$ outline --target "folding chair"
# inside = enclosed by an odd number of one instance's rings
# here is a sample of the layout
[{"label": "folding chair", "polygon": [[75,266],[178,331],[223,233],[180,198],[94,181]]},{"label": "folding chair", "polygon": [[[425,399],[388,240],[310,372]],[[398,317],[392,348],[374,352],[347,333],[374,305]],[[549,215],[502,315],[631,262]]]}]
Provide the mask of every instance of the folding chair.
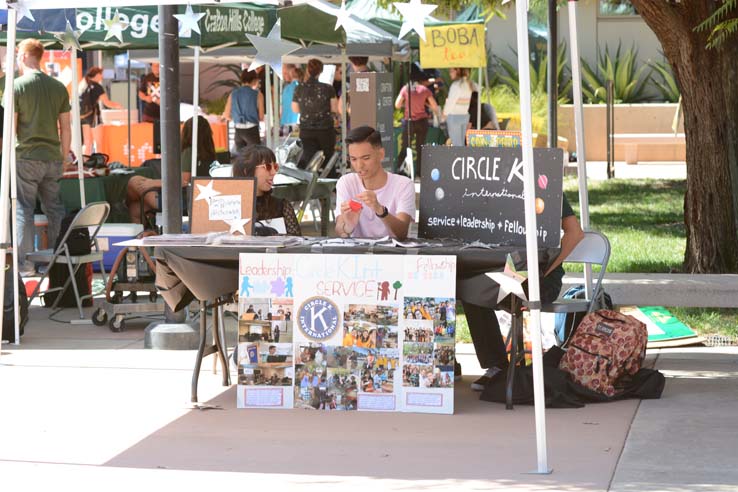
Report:
[{"label": "folding chair", "polygon": [[[341,153],[335,152],[322,169],[319,174],[319,178],[326,179],[341,157]],[[316,214],[316,211],[320,210],[320,201],[316,199],[311,198],[312,193],[305,198],[310,198],[310,206],[314,225],[316,232],[319,232],[318,219],[319,214]],[[333,215],[333,209],[331,209],[331,215]],[[331,220],[336,220],[333,216]]]},{"label": "folding chair", "polygon": [[[29,304],[38,295],[45,295],[51,292],[60,291],[52,307],[52,315],[56,310],[63,295],[71,284],[74,291],[80,319],[84,319],[84,314],[82,308],[82,299],[91,298],[93,293],[80,297],[75,275],[81,266],[98,261],[100,265],[100,270],[103,277],[103,282],[107,283],[103,260],[103,253],[100,249],[97,241],[97,237],[102,225],[109,215],[110,207],[107,202],[94,202],[87,205],[77,213],[58,245],[54,250],[49,249],[28,254],[27,259],[35,263],[42,263],[48,265],[29,300]],[[90,240],[91,253],[76,256],[71,254],[67,242],[72,231],[81,228],[91,229]],[[63,286],[52,288],[40,293],[40,288],[44,279],[56,263],[66,264],[69,272],[69,277]]]},{"label": "folding chair", "polygon": [[305,170],[318,174],[322,164],[325,159],[324,153],[322,150],[318,150],[312,157],[306,166]]},{"label": "folding chair", "polygon": [[[586,299],[573,299],[559,298],[552,302],[542,304],[540,311],[554,313],[575,313],[579,312],[590,313],[600,304],[604,292],[602,285],[611,250],[609,241],[605,235],[596,231],[586,231],[583,238],[569,255],[565,258],[564,263],[576,263],[600,266],[600,270],[595,281],[593,281],[593,289]],[[575,327],[571,328],[569,336],[573,333]]]},{"label": "folding chair", "polygon": [[[600,270],[593,285],[593,290],[588,299],[571,299],[559,298],[549,303],[542,303],[540,312],[561,313],[591,312],[598,305],[596,301],[604,293],[602,285],[611,250],[609,241],[605,235],[596,231],[586,231],[583,238],[564,260],[564,263],[576,263],[600,266]],[[515,366],[518,362],[524,363],[524,347],[522,321],[519,309],[513,307],[511,322],[511,328],[509,336],[511,348],[511,360],[507,375],[507,383],[506,392],[508,409],[512,409],[512,391]],[[518,305],[513,297],[513,306]]]}]

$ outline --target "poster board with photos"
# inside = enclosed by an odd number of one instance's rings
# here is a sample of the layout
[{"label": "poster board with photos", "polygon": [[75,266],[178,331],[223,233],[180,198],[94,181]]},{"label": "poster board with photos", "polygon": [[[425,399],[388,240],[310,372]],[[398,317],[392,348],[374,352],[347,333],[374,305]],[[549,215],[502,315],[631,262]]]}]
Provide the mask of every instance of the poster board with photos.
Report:
[{"label": "poster board with photos", "polygon": [[261,254],[241,253],[239,265],[239,311],[237,408],[289,408],[327,410],[392,411],[452,414],[454,409],[455,313],[456,260],[455,256]]},{"label": "poster board with photos", "polygon": [[190,214],[190,233],[197,234],[216,232],[229,232],[233,234],[252,235],[256,201],[256,180],[252,178],[221,178],[197,177],[192,179],[192,195]]},{"label": "poster board with photos", "polygon": [[[469,242],[479,241],[490,244],[526,246],[522,148],[498,148],[423,146],[423,168],[428,170],[422,174],[420,203],[418,236],[424,238],[456,238]],[[539,247],[556,248],[560,244],[563,174],[563,150],[556,148],[533,148],[534,164],[536,227]]]}]

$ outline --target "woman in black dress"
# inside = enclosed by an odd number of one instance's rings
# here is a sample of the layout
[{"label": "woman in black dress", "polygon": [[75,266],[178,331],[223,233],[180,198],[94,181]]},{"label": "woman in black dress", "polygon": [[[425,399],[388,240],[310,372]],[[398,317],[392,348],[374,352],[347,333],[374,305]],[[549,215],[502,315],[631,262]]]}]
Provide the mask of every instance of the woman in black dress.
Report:
[{"label": "woman in black dress", "polygon": [[261,145],[249,145],[242,150],[233,161],[233,177],[255,177],[257,186],[256,211],[255,221],[269,220],[277,218],[283,218],[287,235],[301,236],[301,230],[292,206],[289,202],[272,196],[273,181],[279,167],[274,154],[269,148]]},{"label": "woman in black dress", "polygon": [[295,88],[292,105],[293,112],[300,113],[299,134],[303,147],[303,154],[298,167],[304,169],[318,150],[323,150],[325,161],[327,163],[334,152],[336,142],[336,134],[333,115],[338,113],[338,99],[333,86],[318,81],[318,76],[323,72],[323,63],[317,59],[310,59],[307,65],[308,79]]},{"label": "woman in black dress", "polygon": [[103,79],[103,68],[96,66],[92,66],[87,72],[79,90],[80,104],[80,115],[83,139],[84,153],[91,154],[93,151],[93,140],[98,153],[101,149],[101,142],[99,130],[94,130],[102,123],[101,116],[100,102],[105,108],[116,109],[121,109],[122,105],[114,102],[110,100],[101,84]]}]

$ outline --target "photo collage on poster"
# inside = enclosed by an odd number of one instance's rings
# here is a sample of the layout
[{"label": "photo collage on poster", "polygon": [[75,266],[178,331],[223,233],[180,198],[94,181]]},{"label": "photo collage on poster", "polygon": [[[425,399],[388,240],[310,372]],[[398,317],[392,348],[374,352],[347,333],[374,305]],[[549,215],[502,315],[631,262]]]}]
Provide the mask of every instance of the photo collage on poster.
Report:
[{"label": "photo collage on poster", "polygon": [[455,353],[455,330],[456,322],[454,298],[425,298],[405,297],[403,315],[404,320],[403,341],[403,386],[419,388],[453,388]]},{"label": "photo collage on poster", "polygon": [[[237,349],[238,373],[238,385],[247,387],[243,398],[244,406],[273,406],[284,408],[291,399],[288,394],[294,383],[293,328],[292,314],[293,300],[285,298],[247,298],[241,297],[239,302],[238,341]],[[272,391],[266,391],[270,387],[278,387]],[[248,390],[253,387],[253,391]]]},{"label": "photo collage on poster", "polygon": [[[243,253],[240,284],[254,290],[239,297],[238,408],[289,408],[328,411],[406,411],[436,413],[453,413],[455,342],[455,297],[408,296],[409,293],[455,293],[454,277],[413,283],[403,270],[407,260],[402,257],[385,256],[379,269],[371,255],[356,255],[356,263],[332,273],[330,265],[325,266],[325,275],[317,265],[301,263],[310,267],[295,268],[288,257],[299,256],[315,261],[315,256],[285,254],[268,264],[263,257]],[[377,280],[344,279],[339,275],[345,272],[370,272]],[[284,295],[287,284],[292,298]],[[253,262],[244,267],[245,260]],[[252,273],[247,279],[244,271]]]}]

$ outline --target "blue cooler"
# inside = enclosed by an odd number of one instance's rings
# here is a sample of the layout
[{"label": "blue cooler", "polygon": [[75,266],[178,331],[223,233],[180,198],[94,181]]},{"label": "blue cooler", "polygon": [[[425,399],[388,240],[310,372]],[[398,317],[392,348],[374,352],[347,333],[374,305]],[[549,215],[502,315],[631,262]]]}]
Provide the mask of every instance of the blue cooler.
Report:
[{"label": "blue cooler", "polygon": [[[118,246],[114,246],[115,243],[137,238],[135,237],[143,231],[143,227],[141,224],[125,223],[120,223],[116,224],[103,224],[97,237],[100,248],[104,251],[103,260],[106,272],[109,274],[114,265],[115,260],[119,253],[124,247]],[[99,272],[99,263],[93,263],[93,267],[94,271]]]}]

